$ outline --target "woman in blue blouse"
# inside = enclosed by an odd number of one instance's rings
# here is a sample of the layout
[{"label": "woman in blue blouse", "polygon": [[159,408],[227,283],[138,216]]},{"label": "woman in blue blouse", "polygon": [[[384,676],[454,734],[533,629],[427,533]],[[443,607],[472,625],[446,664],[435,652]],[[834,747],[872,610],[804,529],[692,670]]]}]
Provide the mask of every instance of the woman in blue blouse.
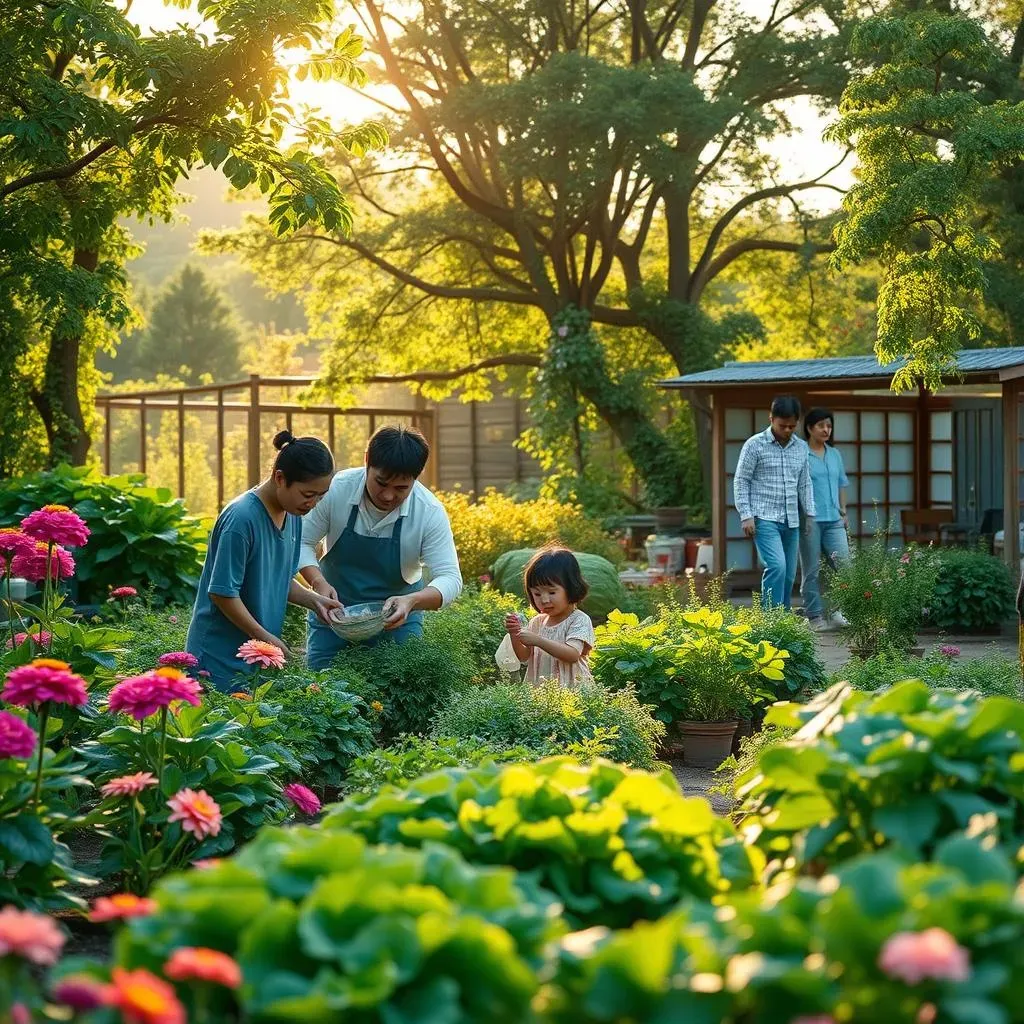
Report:
[{"label": "woman in blue blouse", "polygon": [[824,408],[814,408],[807,412],[804,421],[804,432],[809,448],[808,465],[814,496],[816,516],[805,523],[800,538],[801,590],[805,614],[817,630],[847,624],[840,613],[833,614],[830,624],[825,618],[820,585],[820,567],[823,556],[833,566],[849,558],[846,505],[846,489],[848,482],[841,453],[833,444],[833,414]]}]

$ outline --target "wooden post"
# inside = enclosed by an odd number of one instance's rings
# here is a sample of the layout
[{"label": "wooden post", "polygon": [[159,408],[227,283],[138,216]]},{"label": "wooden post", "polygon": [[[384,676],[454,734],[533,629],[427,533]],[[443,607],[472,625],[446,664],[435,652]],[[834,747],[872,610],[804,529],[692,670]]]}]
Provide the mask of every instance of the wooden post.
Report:
[{"label": "wooden post", "polygon": [[105,451],[104,460],[105,472],[107,476],[111,475],[111,471],[112,457],[111,453],[112,441],[112,430],[111,423],[112,409],[108,402],[105,406],[104,439],[104,445]]},{"label": "wooden post", "polygon": [[727,560],[727,540],[726,507],[727,503],[725,461],[725,398],[721,392],[713,391],[710,396],[712,420],[711,483],[712,527],[712,536],[714,556],[713,574],[723,577],[728,569]]},{"label": "wooden post", "polygon": [[328,446],[332,456],[335,456],[335,442],[336,438],[335,429],[335,414],[332,412],[328,414]]},{"label": "wooden post", "polygon": [[916,509],[926,509],[931,506],[930,493],[931,465],[931,422],[928,390],[921,384],[918,390],[918,395],[915,422],[915,457],[914,462],[915,478],[914,497]]},{"label": "wooden post", "polygon": [[255,487],[259,482],[261,474],[260,431],[260,378],[258,374],[250,375],[248,419],[247,425],[248,441],[248,487]]},{"label": "wooden post", "polygon": [[184,393],[179,392],[177,417],[178,429],[178,496],[184,500],[185,494],[185,424]]},{"label": "wooden post", "polygon": [[478,410],[477,403],[474,399],[470,404],[470,443],[471,477],[472,490],[474,497],[479,497],[480,489],[479,485],[478,418]]},{"label": "wooden post", "polygon": [[1003,382],[1002,393],[1004,467],[1003,491],[1004,558],[1014,575],[1020,572],[1019,528],[1020,518],[1019,490],[1021,469],[1019,456],[1020,436],[1018,413],[1021,392],[1018,379]]},{"label": "wooden post", "polygon": [[217,400],[216,423],[217,437],[216,441],[217,455],[217,494],[218,512],[224,507],[225,501],[224,466],[224,392],[222,388],[218,388],[216,394]]},{"label": "wooden post", "polygon": [[140,414],[139,418],[140,422],[140,472],[144,475],[147,471],[147,419],[146,400],[143,396],[140,401]]}]

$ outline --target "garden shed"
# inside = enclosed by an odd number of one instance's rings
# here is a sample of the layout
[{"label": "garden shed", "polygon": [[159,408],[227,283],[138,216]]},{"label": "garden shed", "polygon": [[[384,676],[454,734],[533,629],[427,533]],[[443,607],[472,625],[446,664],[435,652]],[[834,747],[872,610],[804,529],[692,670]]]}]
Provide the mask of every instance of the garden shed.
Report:
[{"label": "garden shed", "polygon": [[732,476],[744,440],[768,425],[770,401],[779,394],[795,394],[805,410],[819,405],[834,412],[835,443],[842,450],[849,477],[848,502],[851,538],[859,542],[882,530],[895,539],[933,540],[940,544],[973,543],[983,538],[1016,570],[1021,558],[1024,451],[1024,347],[964,350],[957,355],[957,370],[936,394],[922,388],[896,395],[888,386],[900,364],[879,365],[873,356],[730,363],[716,369],[670,378],[661,385],[710,407],[712,420],[712,529],[716,571],[730,570],[735,586],[752,585],[759,574],[753,542],[745,538],[733,502]]}]

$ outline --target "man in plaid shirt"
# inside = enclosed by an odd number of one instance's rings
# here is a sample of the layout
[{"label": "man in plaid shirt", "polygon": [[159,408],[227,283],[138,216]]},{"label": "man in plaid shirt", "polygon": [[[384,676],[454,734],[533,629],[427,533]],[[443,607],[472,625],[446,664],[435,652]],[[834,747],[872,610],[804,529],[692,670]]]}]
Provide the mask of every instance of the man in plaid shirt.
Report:
[{"label": "man in plaid shirt", "polygon": [[764,568],[761,587],[762,600],[767,604],[789,608],[797,567],[801,508],[806,517],[813,519],[815,515],[814,497],[808,465],[808,445],[795,432],[801,413],[800,403],[795,397],[783,396],[773,399],[769,427],[748,439],[743,445],[734,474],[735,506],[740,517],[744,534],[754,539],[757,551]]}]

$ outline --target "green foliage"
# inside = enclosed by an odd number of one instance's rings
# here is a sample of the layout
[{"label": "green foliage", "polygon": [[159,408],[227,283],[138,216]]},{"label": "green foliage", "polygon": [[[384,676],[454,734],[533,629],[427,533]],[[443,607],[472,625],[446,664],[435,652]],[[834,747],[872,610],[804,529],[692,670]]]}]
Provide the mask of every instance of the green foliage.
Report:
[{"label": "green foliage", "polygon": [[142,604],[134,603],[129,606],[124,622],[124,627],[132,636],[118,657],[118,666],[124,674],[139,674],[155,667],[160,656],[166,653],[185,650],[188,629],[192,611],[191,606],[173,605],[157,610],[149,608]]},{"label": "green foliage", "polygon": [[[793,881],[774,887],[766,897],[756,893],[731,895],[727,910],[690,902],[656,923],[640,923],[625,931],[571,935],[562,940],[554,981],[545,991],[546,1020],[554,1024],[658,1024],[665,1021],[766,1021],[861,1021],[882,1024],[921,1024],[923,1007],[934,1007],[937,1020],[968,1024],[1018,1020],[1024,1005],[1017,978],[1023,965],[1024,909],[1014,895],[1014,871],[1006,851],[987,848],[980,840],[955,837],[941,843],[934,864],[909,864],[894,855],[873,855],[855,860],[819,881]],[[941,929],[965,952],[971,977],[962,983],[927,976],[915,985],[885,972],[881,955],[888,939],[897,934]]]},{"label": "green foliage", "polygon": [[962,658],[956,655],[942,654],[941,649],[922,658],[910,657],[891,651],[882,651],[868,659],[853,658],[832,674],[832,682],[847,682],[855,689],[867,692],[881,690],[904,680],[920,679],[930,687],[975,691],[986,696],[1023,697],[1020,661],[1006,657],[994,649],[988,654],[979,658]]},{"label": "green foliage", "polygon": [[536,548],[549,543],[558,543],[576,551],[590,552],[620,565],[624,559],[620,547],[595,519],[588,517],[579,505],[543,498],[531,501],[521,501],[489,489],[479,500],[473,501],[466,493],[454,492],[439,495],[450,520],[463,574],[469,581],[490,575],[492,567],[500,556],[513,549]]},{"label": "green foliage", "polygon": [[[580,605],[581,609],[593,617],[605,617],[620,604],[626,593],[614,565],[606,559],[598,555],[576,551],[575,555],[584,578],[590,588],[587,596]],[[525,602],[524,572],[536,549],[517,549],[505,552],[493,564],[494,584],[500,591],[513,594]]]},{"label": "green foliage", "polygon": [[429,738],[414,736],[406,736],[390,747],[372,750],[355,759],[346,777],[346,789],[368,795],[385,785],[399,786],[428,773],[451,767],[472,768],[485,763],[529,760],[534,753],[523,746],[506,748],[472,738],[462,739],[447,737]]},{"label": "green foliage", "polygon": [[[641,704],[631,687],[614,693],[597,684],[585,684],[577,689],[562,688],[554,681],[546,681],[537,687],[522,683],[503,683],[474,689],[452,696],[436,715],[432,736],[479,740],[502,747],[524,746],[539,755],[560,752],[584,753],[587,744],[597,739],[601,743],[600,755],[647,770],[655,766],[657,745],[664,736],[664,726],[651,716],[651,708]],[[583,745],[574,750],[568,750],[574,745]]]},{"label": "green foliage", "polygon": [[940,549],[938,573],[930,606],[929,623],[939,629],[960,632],[982,632],[1000,628],[1014,613],[1015,590],[1009,567],[1001,560],[982,550],[958,549]]},{"label": "green foliage", "polygon": [[208,532],[207,524],[188,515],[181,501],[172,497],[170,490],[146,488],[143,476],[105,477],[93,469],[61,467],[0,484],[0,523],[12,526],[31,512],[47,504],[64,504],[74,509],[88,524],[91,534],[88,545],[75,551],[76,565],[75,583],[79,602],[106,602],[110,589],[128,584],[140,590],[151,589],[154,603],[191,603],[201,570]]},{"label": "green foliage", "polygon": [[967,827],[974,819],[987,821],[1011,847],[1024,839],[1024,703],[1004,697],[978,698],[977,694],[931,691],[924,682],[910,680],[874,696],[837,686],[805,706],[780,704],[769,710],[767,722],[789,728],[802,726],[821,714],[814,732],[805,731],[761,753],[757,766],[736,779],[741,828],[750,826],[755,843],[771,856],[804,870],[820,858],[832,866],[863,853],[892,845],[922,860],[933,858],[938,842]]},{"label": "green foliage", "polygon": [[740,739],[738,752],[728,757],[715,771],[720,778],[710,791],[731,799],[733,795],[733,782],[736,777],[747,774],[756,768],[763,751],[790,737],[795,729],[775,726],[768,726]]},{"label": "green foliage", "polygon": [[800,695],[815,692],[821,688],[826,678],[825,666],[818,655],[816,639],[807,619],[780,606],[763,607],[757,600],[750,608],[738,608],[736,612],[737,622],[748,625],[750,630],[743,637],[755,645],[765,641],[788,654],[781,667],[783,680],[765,680],[762,684],[773,691],[778,700],[797,699]]},{"label": "green foliage", "polygon": [[375,701],[382,704],[381,723],[384,735],[393,736],[403,733],[421,734],[427,732],[436,713],[452,695],[461,693],[469,687],[477,671],[470,653],[460,646],[450,646],[445,638],[424,636],[415,642],[401,644],[385,641],[373,647],[355,645],[338,653],[326,679],[342,678],[350,690],[369,704]]},{"label": "green foliage", "polygon": [[847,630],[851,648],[870,653],[886,648],[902,651],[912,647],[931,603],[939,567],[937,558],[931,549],[908,548],[902,551],[893,551],[888,546],[886,537],[882,533],[852,553],[850,560],[827,572],[827,585],[830,604],[844,615],[850,625]]},{"label": "green foliage", "polygon": [[508,865],[533,876],[563,903],[573,926],[605,925],[617,927],[667,914],[684,894],[705,898],[756,884],[762,862],[758,852],[741,846],[728,822],[716,817],[704,799],[683,797],[670,773],[654,775],[602,761],[584,767],[566,758],[550,758],[534,764],[485,765],[469,770],[453,768],[425,776],[400,789],[388,788],[365,799],[351,798],[330,812],[322,826],[325,832],[349,828],[374,841],[414,846],[437,841],[452,846],[475,863]]},{"label": "green foliage", "polygon": [[[546,942],[560,933],[557,909],[529,880],[504,867],[477,867],[466,864],[455,851],[430,843],[422,851],[372,847],[347,831],[302,828],[268,829],[228,863],[168,879],[153,892],[160,908],[149,918],[136,920],[117,939],[116,960],[122,967],[146,967],[157,972],[173,950],[187,945],[220,949],[238,959],[247,983],[240,990],[211,992],[215,1020],[244,1019],[282,1024],[342,1019],[358,1022],[447,1020],[475,1024],[518,1024],[528,1018],[531,1000],[539,987],[536,971]],[[183,985],[180,992],[192,1012],[203,986]]]}]

